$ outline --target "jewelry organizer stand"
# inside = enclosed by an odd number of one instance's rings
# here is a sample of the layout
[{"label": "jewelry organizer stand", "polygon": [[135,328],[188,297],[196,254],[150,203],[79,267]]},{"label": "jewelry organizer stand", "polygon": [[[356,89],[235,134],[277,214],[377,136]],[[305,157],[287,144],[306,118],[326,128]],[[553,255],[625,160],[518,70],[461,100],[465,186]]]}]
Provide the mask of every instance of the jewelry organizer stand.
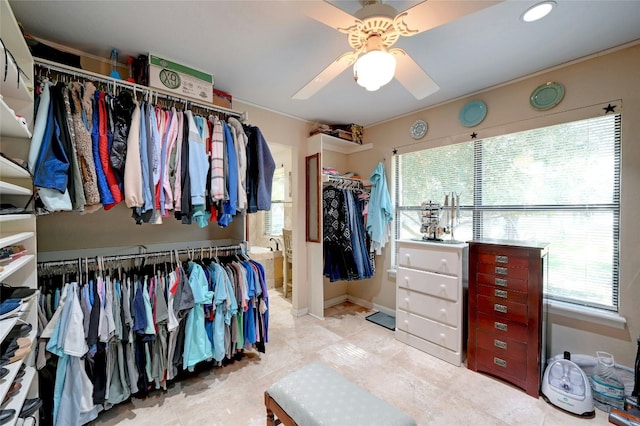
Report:
[{"label": "jewelry organizer stand", "polygon": [[422,210],[421,215],[421,232],[423,235],[423,240],[438,241],[442,241],[441,237],[444,233],[444,228],[440,226],[441,218],[441,204],[430,201],[428,202],[423,202],[421,205]]}]

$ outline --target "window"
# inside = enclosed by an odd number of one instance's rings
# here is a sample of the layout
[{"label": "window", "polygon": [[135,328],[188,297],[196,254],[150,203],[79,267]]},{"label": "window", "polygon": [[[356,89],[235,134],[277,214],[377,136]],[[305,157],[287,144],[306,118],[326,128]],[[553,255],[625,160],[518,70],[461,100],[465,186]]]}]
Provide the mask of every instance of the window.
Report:
[{"label": "window", "polygon": [[454,239],[462,241],[478,238],[527,240],[550,243],[549,270],[547,293],[552,299],[614,311],[618,309],[618,251],[620,212],[620,157],[621,115],[607,115],[600,117],[398,155],[395,159],[396,236],[401,239],[420,238],[420,203],[428,200],[443,203],[445,194],[455,192],[460,198],[460,217],[454,229]]},{"label": "window", "polygon": [[264,223],[265,234],[269,236],[281,236],[284,225],[284,214],[285,192],[285,176],[284,167],[280,167],[275,169],[273,177],[272,190],[271,209],[265,212],[265,225]]}]

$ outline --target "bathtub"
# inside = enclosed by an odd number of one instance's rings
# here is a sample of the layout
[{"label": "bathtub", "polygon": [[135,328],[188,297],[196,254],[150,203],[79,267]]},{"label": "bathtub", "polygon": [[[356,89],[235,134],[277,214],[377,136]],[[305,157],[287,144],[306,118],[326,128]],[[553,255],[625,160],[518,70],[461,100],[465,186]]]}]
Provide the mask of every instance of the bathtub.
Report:
[{"label": "bathtub", "polygon": [[267,284],[267,288],[281,287],[283,280],[283,255],[282,251],[272,251],[270,247],[252,246],[249,252],[250,257],[263,265],[265,272]]}]

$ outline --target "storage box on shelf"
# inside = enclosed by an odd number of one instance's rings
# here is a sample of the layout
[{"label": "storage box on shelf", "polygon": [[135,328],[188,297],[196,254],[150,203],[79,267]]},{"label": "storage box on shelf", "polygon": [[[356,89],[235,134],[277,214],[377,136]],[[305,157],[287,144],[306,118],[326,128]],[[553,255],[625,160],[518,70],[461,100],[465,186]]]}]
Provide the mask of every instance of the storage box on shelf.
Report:
[{"label": "storage box on shelf", "polygon": [[[17,256],[16,249],[12,250],[13,255],[1,262],[0,282],[11,287],[22,287],[37,288],[36,237],[36,220],[30,204],[33,193],[33,181],[29,172],[11,159],[25,160],[28,156],[33,120],[34,96],[33,59],[7,0],[0,0],[0,28],[2,68],[7,70],[7,78],[0,83],[0,151],[5,157],[0,156],[0,201],[3,205],[0,209],[0,248],[19,247],[25,251]],[[2,408],[15,410],[14,416],[5,424],[14,425],[20,420],[18,416],[26,399],[38,396],[38,381],[34,366],[37,325],[37,291],[32,297],[22,303],[18,312],[0,321],[0,341],[4,341],[14,326],[19,326],[25,322],[33,326],[28,336],[31,343],[29,355],[5,366],[9,372],[0,380],[0,402],[4,399],[11,385],[19,373],[21,366],[25,364],[25,373],[21,379],[21,388]],[[2,298],[8,293],[5,288]]]},{"label": "storage box on shelf", "polygon": [[460,366],[464,358],[464,346],[465,324],[464,317],[467,280],[467,261],[468,251],[466,243],[450,243],[401,240],[398,244],[398,268],[396,278],[397,297],[396,302],[396,339],[455,365]]}]

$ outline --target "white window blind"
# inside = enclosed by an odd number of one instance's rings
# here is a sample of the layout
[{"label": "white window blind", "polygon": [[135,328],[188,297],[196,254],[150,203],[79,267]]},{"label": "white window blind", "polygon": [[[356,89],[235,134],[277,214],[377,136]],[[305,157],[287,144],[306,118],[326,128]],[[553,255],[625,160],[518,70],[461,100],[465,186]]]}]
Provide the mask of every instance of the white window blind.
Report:
[{"label": "white window blind", "polygon": [[284,167],[275,168],[272,184],[272,190],[271,209],[265,212],[264,219],[264,224],[265,234],[271,236],[278,236],[282,235],[282,230],[284,226],[284,213],[285,191],[285,178]]},{"label": "white window blind", "polygon": [[460,194],[461,218],[454,231],[455,239],[464,241],[474,238],[490,238],[550,242],[549,269],[547,291],[549,298],[614,311],[618,309],[618,251],[620,212],[620,114],[577,121],[469,142],[399,155],[395,157],[396,231],[397,238],[420,238],[419,209],[421,201],[443,202],[445,193],[455,192]]}]

